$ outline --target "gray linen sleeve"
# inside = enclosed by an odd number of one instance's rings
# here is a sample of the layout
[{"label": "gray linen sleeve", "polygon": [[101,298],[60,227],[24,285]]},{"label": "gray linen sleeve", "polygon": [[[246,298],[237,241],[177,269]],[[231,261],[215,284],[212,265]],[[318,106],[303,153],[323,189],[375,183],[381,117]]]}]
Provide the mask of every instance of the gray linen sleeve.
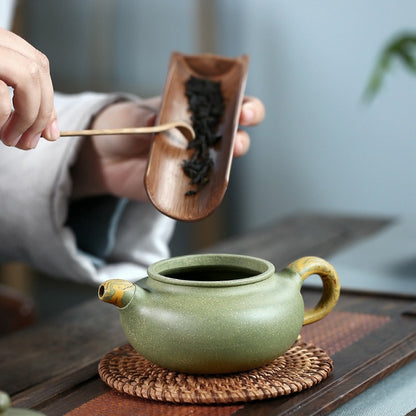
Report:
[{"label": "gray linen sleeve", "polygon": [[[66,224],[71,186],[70,168],[76,159],[78,149],[84,139],[80,138],[62,138],[53,143],[42,140],[36,149],[29,151],[24,151],[6,146],[0,143],[0,261],[15,260],[22,261],[47,274],[59,278],[65,278],[95,284],[114,276],[126,278],[132,280],[143,277],[146,267],[152,262],[169,255],[168,243],[174,228],[174,222],[156,211],[149,203],[128,202],[118,227],[114,249],[105,263],[99,267],[93,264],[90,258],[78,250],[74,233]],[[86,128],[94,115],[107,105],[121,99],[135,99],[134,97],[116,94],[83,93],[75,95],[56,95],[56,106],[61,130]]]}]

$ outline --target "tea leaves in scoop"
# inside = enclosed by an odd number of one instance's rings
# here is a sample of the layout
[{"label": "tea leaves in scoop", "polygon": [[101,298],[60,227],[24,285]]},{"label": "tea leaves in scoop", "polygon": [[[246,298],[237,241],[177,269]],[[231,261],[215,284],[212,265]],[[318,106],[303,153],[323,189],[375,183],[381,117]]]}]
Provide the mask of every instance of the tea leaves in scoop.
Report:
[{"label": "tea leaves in scoop", "polygon": [[196,136],[193,140],[189,142],[188,149],[192,149],[194,153],[188,160],[184,160],[182,166],[186,175],[191,178],[191,185],[196,185],[198,188],[187,191],[184,195],[189,196],[196,195],[209,180],[209,173],[213,165],[213,161],[209,153],[209,148],[214,146],[222,138],[216,131],[224,111],[224,101],[221,90],[221,83],[202,78],[192,76],[185,82],[185,94],[187,97],[191,114],[191,120]]}]

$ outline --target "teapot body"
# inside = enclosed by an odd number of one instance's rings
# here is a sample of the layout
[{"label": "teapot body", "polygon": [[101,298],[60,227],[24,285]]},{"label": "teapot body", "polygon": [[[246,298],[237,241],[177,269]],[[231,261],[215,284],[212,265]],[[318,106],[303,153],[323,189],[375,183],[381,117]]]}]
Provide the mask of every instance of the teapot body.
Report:
[{"label": "teapot body", "polygon": [[[298,274],[287,268],[278,273],[274,273],[274,268],[269,262],[266,270],[251,267],[255,271],[252,276],[239,278],[239,272],[233,274],[238,278],[226,277],[220,280],[217,276],[212,280],[201,280],[200,272],[195,269],[195,276],[188,266],[186,279],[167,276],[166,270],[150,267],[148,277],[136,283],[135,295],[127,305],[119,309],[123,329],[130,343],[142,356],[164,368],[187,373],[228,373],[247,370],[264,365],[283,353],[295,342],[303,324],[304,314],[304,306],[300,291],[302,281]],[[243,270],[245,265],[237,265]]]}]

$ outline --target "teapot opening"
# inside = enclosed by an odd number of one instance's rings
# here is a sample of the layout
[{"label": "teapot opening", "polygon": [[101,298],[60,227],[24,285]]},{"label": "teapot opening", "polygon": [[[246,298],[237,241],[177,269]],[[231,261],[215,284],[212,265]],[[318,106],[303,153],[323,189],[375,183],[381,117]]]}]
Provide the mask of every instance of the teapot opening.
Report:
[{"label": "teapot opening", "polygon": [[151,279],[168,284],[204,287],[227,287],[231,286],[252,284],[268,278],[273,274],[275,270],[273,264],[265,260],[247,256],[228,254],[199,254],[195,255],[181,256],[159,261],[148,267],[148,275]]},{"label": "teapot opening", "polygon": [[202,266],[197,266],[181,268],[175,268],[165,271],[161,274],[166,277],[176,279],[188,281],[202,281],[206,282],[211,281],[226,281],[244,279],[256,276],[260,273],[258,271],[249,269],[244,267],[228,266],[224,265],[220,266],[210,265],[200,265]]}]

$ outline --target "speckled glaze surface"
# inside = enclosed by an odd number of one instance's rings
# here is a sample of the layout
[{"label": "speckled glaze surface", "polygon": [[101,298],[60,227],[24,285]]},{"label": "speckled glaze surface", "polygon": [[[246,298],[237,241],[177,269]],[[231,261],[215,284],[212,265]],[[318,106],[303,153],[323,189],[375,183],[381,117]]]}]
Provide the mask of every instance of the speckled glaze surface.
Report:
[{"label": "speckled glaze surface", "polygon": [[[325,316],[335,304],[339,295],[339,285],[336,273],[332,266],[324,260],[314,257],[301,258],[278,273],[270,262],[254,257],[220,254],[206,254],[171,258],[154,264],[148,268],[148,276],[133,285],[119,279],[109,280],[99,287],[99,299],[115,304],[119,310],[123,329],[131,345],[145,358],[165,368],[181,372],[209,374],[238,372],[262,366],[288,350],[297,338],[304,323],[311,323]],[[322,299],[314,310],[304,312],[303,300],[300,291],[303,281],[309,274],[320,274],[324,284]],[[202,279],[201,268],[207,270],[215,269],[214,281],[207,278],[207,272]]]}]

